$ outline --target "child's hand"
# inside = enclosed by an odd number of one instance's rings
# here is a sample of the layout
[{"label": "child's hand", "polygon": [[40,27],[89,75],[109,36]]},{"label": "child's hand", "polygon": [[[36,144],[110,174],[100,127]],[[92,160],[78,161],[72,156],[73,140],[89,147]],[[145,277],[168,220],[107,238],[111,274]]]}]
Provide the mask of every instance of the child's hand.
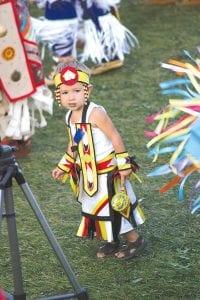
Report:
[{"label": "child's hand", "polygon": [[61,180],[63,177],[65,173],[66,175],[66,173],[57,167],[56,168],[52,170],[52,177],[55,179]]},{"label": "child's hand", "polygon": [[132,172],[132,169],[126,169],[128,170],[119,171],[121,179],[121,187],[124,187],[125,181],[125,180],[129,178],[129,176]]}]

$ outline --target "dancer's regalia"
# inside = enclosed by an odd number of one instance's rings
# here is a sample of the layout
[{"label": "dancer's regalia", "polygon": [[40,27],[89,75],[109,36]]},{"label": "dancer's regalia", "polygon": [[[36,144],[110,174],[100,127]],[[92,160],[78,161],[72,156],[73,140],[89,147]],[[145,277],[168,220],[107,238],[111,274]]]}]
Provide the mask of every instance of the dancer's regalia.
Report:
[{"label": "dancer's regalia", "polygon": [[147,148],[151,149],[147,157],[153,157],[153,161],[156,162],[160,154],[170,154],[171,156],[168,163],[161,166],[149,173],[149,176],[157,176],[171,173],[175,175],[174,179],[160,189],[161,194],[165,192],[172,187],[179,183],[180,183],[178,196],[179,200],[184,200],[184,184],[196,181],[194,185],[191,188],[191,193],[189,197],[190,203],[190,209],[192,213],[196,212],[200,207],[200,198],[199,194],[200,186],[199,174],[200,166],[200,87],[200,67],[198,59],[194,60],[188,52],[183,51],[190,60],[189,62],[170,60],[169,63],[162,63],[161,67],[174,71],[179,78],[165,82],[160,83],[164,95],[171,95],[169,103],[164,109],[148,118],[146,122],[150,123],[154,121],[158,122],[155,130],[151,132],[145,132],[145,135],[153,138],[147,143]]},{"label": "dancer's regalia", "polygon": [[[121,1],[117,0],[60,0],[37,0],[39,7],[45,7],[45,17],[37,19],[33,18],[37,38],[38,42],[48,45],[49,49],[54,56],[60,58],[70,56],[77,58],[83,62],[90,60],[95,64],[100,64],[115,61],[113,64],[107,65],[108,68],[115,68],[123,65],[124,56],[130,53],[131,49],[138,45],[138,41],[131,31],[126,28],[113,13],[113,7],[116,12],[117,10],[117,4]],[[77,53],[76,45],[81,41],[82,45],[82,49],[79,49],[79,53]]]},{"label": "dancer's regalia", "polygon": [[[34,40],[34,33],[32,29],[30,17],[26,1],[17,0],[17,1],[8,0],[0,2],[0,25],[1,29],[0,44],[0,53],[1,51],[0,62],[1,66],[0,71],[0,139],[3,140],[7,138],[14,140],[26,141],[34,134],[35,126],[42,127],[46,125],[46,121],[42,111],[46,111],[52,115],[53,100],[51,91],[44,85],[44,80],[42,66],[37,45]],[[36,120],[34,112],[38,110],[40,115],[40,119]]]},{"label": "dancer's regalia", "polygon": [[76,50],[76,46],[78,30],[78,20],[77,13],[75,7],[76,0],[73,1],[69,0],[39,0],[37,1],[39,8],[44,8],[45,12],[44,17],[39,18],[37,19],[32,17],[32,19],[36,33],[36,37],[38,42],[42,43],[44,46],[47,45],[51,55],[53,54],[54,58],[63,57],[73,56],[75,58],[77,55]]},{"label": "dancer's regalia", "polygon": [[[66,122],[69,134],[69,143],[74,156],[65,153],[58,165],[58,168],[70,175],[70,183],[75,194],[82,207],[82,220],[77,235],[81,237],[93,237],[94,234],[99,239],[106,240],[109,242],[116,241],[119,234],[123,234],[132,230],[144,222],[144,215],[137,201],[130,182],[127,179],[124,186],[130,202],[120,208],[123,203],[123,195],[119,200],[120,203],[116,204],[117,200],[112,206],[112,197],[121,191],[121,184],[119,171],[129,169],[136,170],[137,166],[134,161],[129,157],[127,152],[119,153],[115,153],[112,143],[107,137],[101,129],[92,126],[89,121],[90,115],[94,109],[98,107],[104,110],[103,107],[87,100],[87,102],[84,107],[81,120],[77,123],[72,123],[71,118],[72,111],[68,111],[66,115]],[[70,83],[75,79],[84,84],[89,84],[89,78],[87,74],[82,71],[76,71],[72,74],[72,68],[66,68],[61,73],[57,73],[54,79],[56,87],[56,97],[59,101],[60,89],[60,85],[69,75],[72,78]]]},{"label": "dancer's regalia", "polygon": [[[82,205],[82,221],[78,231],[78,236],[84,237],[89,236],[94,232],[96,232],[98,239],[106,240],[110,242],[114,240],[118,234],[122,234],[128,232],[134,228],[131,222],[130,222],[112,209],[110,200],[114,194],[120,191],[120,180],[119,175],[117,176],[116,164],[114,156],[113,147],[104,134],[97,128],[91,128],[91,124],[88,123],[90,113],[94,107],[98,107],[97,105],[91,102],[88,107],[86,114],[84,123],[77,124],[73,125],[70,121],[70,112],[67,114],[66,119],[69,126],[70,136],[73,139],[78,128],[80,128],[84,131],[84,135],[82,141],[79,145],[79,158],[77,161],[78,169],[81,167],[79,182],[78,200]],[[126,185],[126,191],[131,202],[135,228],[138,224],[143,224],[144,217],[139,206],[134,193],[130,184],[127,180]],[[101,146],[97,146],[100,142]],[[115,213],[115,223],[114,221],[114,215]],[[116,214],[118,214],[118,218],[116,218]]]},{"label": "dancer's regalia", "polygon": [[138,46],[138,41],[131,31],[126,28],[112,12],[112,8],[115,8],[120,1],[113,0],[109,0],[105,1],[97,0],[90,1],[80,1],[82,9],[82,13],[84,36],[84,45],[83,50],[81,54],[81,59],[83,62],[91,59],[95,63],[101,64],[103,62],[107,62],[115,60],[120,60],[122,63],[125,55],[130,53],[132,47]]}]

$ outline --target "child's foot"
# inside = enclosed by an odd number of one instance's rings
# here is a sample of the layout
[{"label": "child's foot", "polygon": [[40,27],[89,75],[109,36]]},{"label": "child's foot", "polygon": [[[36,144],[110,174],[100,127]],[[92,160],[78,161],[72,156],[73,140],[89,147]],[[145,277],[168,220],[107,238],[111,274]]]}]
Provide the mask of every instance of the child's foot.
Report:
[{"label": "child's foot", "polygon": [[143,237],[139,236],[137,240],[134,242],[128,242],[120,247],[118,252],[115,255],[116,258],[120,260],[127,260],[132,258],[138,255],[141,251],[145,249],[147,245],[147,242]]},{"label": "child's foot", "polygon": [[114,256],[117,251],[119,250],[119,242],[108,242],[99,247],[97,254],[97,258],[104,258],[112,256]]}]

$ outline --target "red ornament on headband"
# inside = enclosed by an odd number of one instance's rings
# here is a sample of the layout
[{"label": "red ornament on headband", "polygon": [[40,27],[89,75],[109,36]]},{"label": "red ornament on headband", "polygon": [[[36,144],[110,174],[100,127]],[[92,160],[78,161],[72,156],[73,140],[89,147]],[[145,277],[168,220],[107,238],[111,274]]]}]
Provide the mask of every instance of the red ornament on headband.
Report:
[{"label": "red ornament on headband", "polygon": [[78,80],[78,74],[77,70],[74,67],[68,66],[64,68],[61,72],[61,80],[63,84],[70,85],[70,86],[75,84]]}]

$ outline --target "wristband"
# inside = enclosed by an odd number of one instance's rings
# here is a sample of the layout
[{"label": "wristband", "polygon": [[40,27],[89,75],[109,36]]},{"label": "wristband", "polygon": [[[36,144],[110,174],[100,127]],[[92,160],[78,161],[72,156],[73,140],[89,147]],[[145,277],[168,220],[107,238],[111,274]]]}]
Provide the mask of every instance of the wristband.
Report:
[{"label": "wristband", "polygon": [[116,153],[115,155],[117,162],[117,164],[119,171],[128,170],[126,169],[131,169],[130,157],[129,156],[128,152],[124,152],[120,153]]},{"label": "wristband", "polygon": [[65,173],[69,173],[72,168],[73,168],[75,160],[67,153],[66,152],[58,164],[58,168],[62,169],[60,170],[67,172]]}]

